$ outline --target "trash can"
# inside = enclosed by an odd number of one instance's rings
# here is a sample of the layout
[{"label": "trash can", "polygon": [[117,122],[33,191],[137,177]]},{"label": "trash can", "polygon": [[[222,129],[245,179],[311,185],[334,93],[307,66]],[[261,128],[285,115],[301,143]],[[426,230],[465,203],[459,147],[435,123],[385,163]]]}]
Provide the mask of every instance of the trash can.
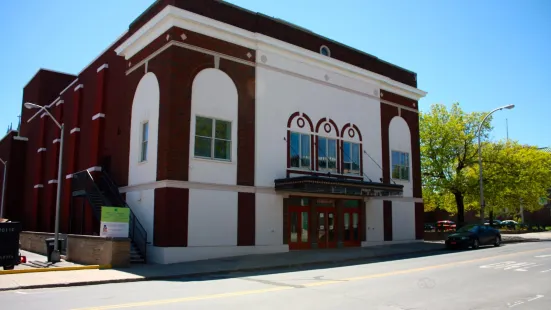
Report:
[{"label": "trash can", "polygon": [[[48,238],[46,239],[45,240],[46,245],[47,261],[49,262],[51,261],[51,257],[54,250],[55,238]],[[63,239],[59,239],[58,242],[58,249],[60,252],[61,254],[62,246],[64,241]]]},{"label": "trash can", "polygon": [[4,270],[9,270],[14,268],[14,266],[20,264],[19,251],[19,243],[21,228],[21,223],[17,222],[2,222],[0,225],[0,267],[3,267]]}]

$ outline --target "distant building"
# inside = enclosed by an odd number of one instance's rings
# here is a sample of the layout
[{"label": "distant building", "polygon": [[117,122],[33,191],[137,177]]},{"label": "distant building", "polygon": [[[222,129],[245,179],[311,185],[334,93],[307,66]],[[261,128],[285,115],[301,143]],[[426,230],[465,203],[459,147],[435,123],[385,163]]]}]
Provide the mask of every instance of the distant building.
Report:
[{"label": "distant building", "polygon": [[[156,2],[129,26],[128,31],[80,73],[73,75],[41,69],[24,88],[23,101],[45,106],[65,124],[61,232],[92,234],[99,232],[99,206],[128,204],[132,211],[131,236],[140,253],[153,262],[166,263],[248,254],[282,252],[298,249],[351,247],[415,241],[423,238],[423,209],[420,168],[418,102],[426,93],[417,88],[417,75],[412,72],[280,20],[239,8],[221,1],[182,1],[167,0]],[[60,131],[44,113],[23,109],[20,135],[9,134],[0,144],[0,156],[9,153],[15,159],[9,175],[9,215],[23,222],[26,230],[53,231]]]}]

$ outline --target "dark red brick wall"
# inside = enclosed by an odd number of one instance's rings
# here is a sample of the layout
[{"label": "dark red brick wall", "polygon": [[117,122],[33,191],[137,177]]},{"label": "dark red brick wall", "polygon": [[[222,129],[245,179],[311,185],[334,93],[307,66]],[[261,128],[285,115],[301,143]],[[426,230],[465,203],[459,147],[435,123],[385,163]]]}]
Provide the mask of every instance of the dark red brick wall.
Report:
[{"label": "dark red brick wall", "polygon": [[[4,202],[4,217],[11,220],[20,221],[24,219],[24,209],[23,199],[25,179],[26,174],[21,172],[21,168],[24,167],[26,156],[26,148],[27,142],[13,139],[17,134],[16,132],[12,131],[6,135],[4,139],[0,143],[0,158],[5,161],[7,161],[7,169],[6,186]],[[5,166],[0,163],[0,196],[3,188],[3,179]]]},{"label": "dark red brick wall", "polygon": [[[48,118],[40,118],[40,115],[36,116],[31,122],[27,122],[38,110],[29,110],[22,107],[21,130],[21,136],[26,137],[29,139],[26,143],[26,153],[24,166],[18,167],[19,171],[25,171],[25,175],[23,187],[23,214],[22,218],[24,230],[37,230],[45,226],[50,220],[50,216],[45,214],[46,208],[51,206],[51,200],[45,195],[51,171],[47,157],[49,153],[53,152],[53,147],[50,133],[54,133],[55,124]],[[76,76],[44,70],[40,70],[25,87],[23,91],[23,103],[30,102],[43,106],[51,103],[58,97],[60,92],[75,79]],[[47,147],[46,154],[36,152],[41,147]],[[33,187],[39,182],[45,187],[37,190]],[[55,156],[55,154],[49,156]]]},{"label": "dark red brick wall", "polygon": [[383,214],[384,236],[384,241],[392,241],[393,239],[393,227],[392,206],[392,201],[388,201],[386,200],[384,201],[383,202]]},{"label": "dark red brick wall", "polygon": [[237,246],[251,246],[255,245],[255,193],[244,193],[240,192],[238,195],[238,217]]},{"label": "dark red brick wall", "polygon": [[189,189],[177,188],[156,188],[155,193],[154,228],[153,245],[161,247],[183,247],[187,246],[188,240],[188,233]]}]

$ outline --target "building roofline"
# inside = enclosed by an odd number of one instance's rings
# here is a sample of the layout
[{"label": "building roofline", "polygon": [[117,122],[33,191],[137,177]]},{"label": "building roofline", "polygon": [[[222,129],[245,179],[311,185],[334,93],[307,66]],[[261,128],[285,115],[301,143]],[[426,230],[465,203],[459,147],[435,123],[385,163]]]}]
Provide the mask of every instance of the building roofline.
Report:
[{"label": "building roofline", "polygon": [[[319,34],[301,26],[295,24],[279,18],[269,16],[262,13],[256,13],[256,15],[266,18],[279,23],[310,34],[317,37],[334,44],[345,48],[359,53],[365,56],[370,57],[382,62],[399,69],[416,75],[416,72],[409,70],[389,62],[381,59],[378,57],[373,55],[366,52],[350,46],[341,42],[336,41],[332,39]],[[219,2],[224,2],[224,4],[234,6],[239,9],[240,7],[226,3],[228,2],[221,1]],[[244,9],[242,10],[249,11]]]},{"label": "building roofline", "polygon": [[[280,18],[268,16],[268,15],[258,12],[252,11],[229,2],[221,0],[212,0],[226,6],[231,7],[255,16],[257,18],[261,17],[295,29],[299,30],[326,41],[349,50],[356,52],[364,56],[369,57],[395,68],[411,74],[417,75],[417,73],[413,71],[384,60],[366,52],[334,40],[321,35],[313,31]],[[162,0],[157,0],[152,4],[129,25],[129,29],[133,28],[147,14],[153,10],[158,5],[164,1]],[[171,5],[178,7],[174,4],[166,3],[166,6]],[[150,19],[142,21],[145,23]],[[164,8],[160,8],[161,11]]]},{"label": "building roofline", "polygon": [[18,132],[17,130],[13,130],[13,129],[9,131],[4,135],[6,136],[4,136],[0,139],[0,143],[2,143],[6,137],[9,137],[12,133],[17,134]]},{"label": "building roofline", "polygon": [[27,87],[30,83],[41,71],[45,71],[55,73],[61,74],[69,76],[72,76],[77,77],[74,74],[60,71],[48,69],[41,67],[36,71],[36,72],[23,87],[23,88]]}]

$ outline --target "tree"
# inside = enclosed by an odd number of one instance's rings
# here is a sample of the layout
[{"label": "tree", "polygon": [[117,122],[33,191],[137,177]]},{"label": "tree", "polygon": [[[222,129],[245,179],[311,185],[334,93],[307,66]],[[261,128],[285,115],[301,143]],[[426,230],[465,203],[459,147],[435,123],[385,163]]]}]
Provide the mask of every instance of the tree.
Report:
[{"label": "tree", "polygon": [[[521,200],[525,211],[535,211],[540,209],[539,199],[548,196],[548,191],[551,187],[551,154],[530,146],[522,145],[517,142],[509,142],[502,141],[494,143],[487,142],[482,145],[483,171],[484,195],[487,207],[491,210],[512,215],[519,214]],[[471,190],[467,193],[468,199],[474,205],[479,206],[478,196],[479,198],[478,183],[479,170],[477,166],[468,169],[471,180]]]},{"label": "tree", "polygon": [[[432,105],[429,112],[420,114],[421,169],[424,189],[427,198],[426,203],[429,209],[434,208],[436,202],[443,204],[445,209],[449,209],[452,205],[451,201],[455,202],[459,225],[464,222],[465,198],[472,190],[472,178],[470,174],[472,167],[477,164],[478,156],[478,149],[476,144],[478,127],[486,114],[478,112],[466,113],[460,108],[459,103],[454,103],[449,110],[442,104]],[[486,140],[491,128],[491,119],[488,119],[481,128],[481,138]]]}]

